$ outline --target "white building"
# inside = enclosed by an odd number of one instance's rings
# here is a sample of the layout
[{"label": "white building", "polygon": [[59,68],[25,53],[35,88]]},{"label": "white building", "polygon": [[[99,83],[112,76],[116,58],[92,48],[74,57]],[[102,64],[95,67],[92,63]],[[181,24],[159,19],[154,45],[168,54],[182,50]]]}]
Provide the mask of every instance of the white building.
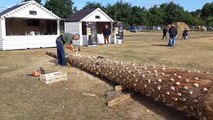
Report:
[{"label": "white building", "polygon": [[45,8],[41,5],[34,1],[27,1],[29,2],[24,2],[14,6],[5,10],[0,13],[0,50],[22,49],[34,48],[51,47],[55,47],[56,45],[55,40],[60,34],[59,26],[59,22],[60,18]]},{"label": "white building", "polygon": [[[93,45],[102,44],[104,43],[103,30],[106,24],[107,25],[108,25],[112,32],[111,36],[109,37],[110,43],[115,43],[116,37],[115,37],[116,32],[114,32],[115,34],[113,34],[112,28],[113,30],[113,24],[114,20],[112,19],[105,13],[99,8],[95,9],[83,9],[73,14],[65,20],[65,32],[68,33],[79,34],[81,38],[78,41],[74,41],[74,44],[79,45]],[[118,32],[118,30],[116,31]]]}]

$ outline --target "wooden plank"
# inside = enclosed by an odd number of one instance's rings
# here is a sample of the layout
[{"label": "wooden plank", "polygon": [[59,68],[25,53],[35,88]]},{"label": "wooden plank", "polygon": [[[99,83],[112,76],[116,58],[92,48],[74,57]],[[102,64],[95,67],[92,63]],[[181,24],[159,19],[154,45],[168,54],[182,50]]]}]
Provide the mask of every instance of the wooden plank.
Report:
[{"label": "wooden plank", "polygon": [[115,106],[115,105],[119,104],[128,99],[131,97],[131,94],[129,93],[122,95],[108,102],[108,106],[111,107]]},{"label": "wooden plank", "polygon": [[122,91],[110,91],[108,92],[104,95],[108,98],[114,98],[119,96],[124,93],[120,92]]},{"label": "wooden plank", "polygon": [[126,89],[127,88],[123,85],[118,85],[116,86],[115,87],[115,91],[121,91]]}]

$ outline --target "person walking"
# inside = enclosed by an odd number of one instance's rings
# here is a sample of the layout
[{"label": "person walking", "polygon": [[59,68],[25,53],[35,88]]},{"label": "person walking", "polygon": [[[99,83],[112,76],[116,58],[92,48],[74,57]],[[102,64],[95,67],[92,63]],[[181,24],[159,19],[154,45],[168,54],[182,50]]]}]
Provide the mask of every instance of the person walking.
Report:
[{"label": "person walking", "polygon": [[167,44],[171,47],[174,47],[176,44],[177,30],[174,24],[172,24],[169,30],[170,39],[169,40],[169,44]]},{"label": "person walking", "polygon": [[66,33],[63,35],[59,35],[61,36],[57,37],[56,42],[57,50],[57,54],[58,64],[62,66],[66,66],[67,64],[65,54],[64,44],[66,47],[67,48],[72,51],[75,52],[78,50],[76,49],[74,49],[72,42],[73,44],[73,40],[78,40],[80,39],[80,35],[78,34],[73,35],[72,33]]},{"label": "person walking", "polygon": [[104,43],[105,45],[106,43],[109,47],[109,37],[111,33],[110,27],[109,29],[108,25],[105,25],[105,28],[103,29]]},{"label": "person walking", "polygon": [[167,35],[166,37],[167,31],[168,31],[166,27],[164,27],[163,31],[163,35],[162,40],[167,39]]}]

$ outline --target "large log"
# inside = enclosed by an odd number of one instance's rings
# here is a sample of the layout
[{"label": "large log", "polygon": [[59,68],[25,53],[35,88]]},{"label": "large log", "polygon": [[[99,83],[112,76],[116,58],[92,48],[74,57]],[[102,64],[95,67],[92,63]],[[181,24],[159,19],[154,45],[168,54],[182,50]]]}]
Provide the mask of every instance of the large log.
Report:
[{"label": "large log", "polygon": [[[168,68],[164,66],[159,67],[155,66],[150,66],[144,67],[139,65],[121,62],[108,59],[105,59],[101,57],[72,56],[67,57],[67,61],[72,65],[89,72],[108,79],[108,80],[116,82],[136,91],[137,91],[144,95],[148,96],[152,98],[156,101],[159,101],[164,103],[168,106],[172,107],[180,111],[186,112],[188,116],[191,116],[201,120],[207,119],[208,120],[213,120],[213,75],[208,73],[202,73],[199,71],[191,71],[183,69]],[[55,53],[46,53],[49,55],[56,57]]]}]

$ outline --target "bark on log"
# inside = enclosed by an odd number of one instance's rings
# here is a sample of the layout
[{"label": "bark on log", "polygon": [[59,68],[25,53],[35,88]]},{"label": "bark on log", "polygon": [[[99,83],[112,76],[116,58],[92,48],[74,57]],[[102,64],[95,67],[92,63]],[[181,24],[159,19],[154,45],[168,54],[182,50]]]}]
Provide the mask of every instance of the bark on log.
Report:
[{"label": "bark on log", "polygon": [[[213,120],[213,75],[208,73],[202,73],[199,71],[190,71],[183,69],[168,68],[164,66],[159,67],[155,66],[150,66],[144,67],[139,65],[121,62],[102,58],[91,57],[81,56],[67,56],[67,61],[72,65],[89,72],[108,79],[108,80],[116,82],[129,88],[139,92],[144,95],[149,96],[155,100],[155,101],[159,101],[164,103],[168,106],[172,107],[180,111],[182,111],[188,114],[188,116],[192,116],[201,120],[206,119]],[[51,56],[56,57],[55,53],[50,53],[46,53]]]}]

